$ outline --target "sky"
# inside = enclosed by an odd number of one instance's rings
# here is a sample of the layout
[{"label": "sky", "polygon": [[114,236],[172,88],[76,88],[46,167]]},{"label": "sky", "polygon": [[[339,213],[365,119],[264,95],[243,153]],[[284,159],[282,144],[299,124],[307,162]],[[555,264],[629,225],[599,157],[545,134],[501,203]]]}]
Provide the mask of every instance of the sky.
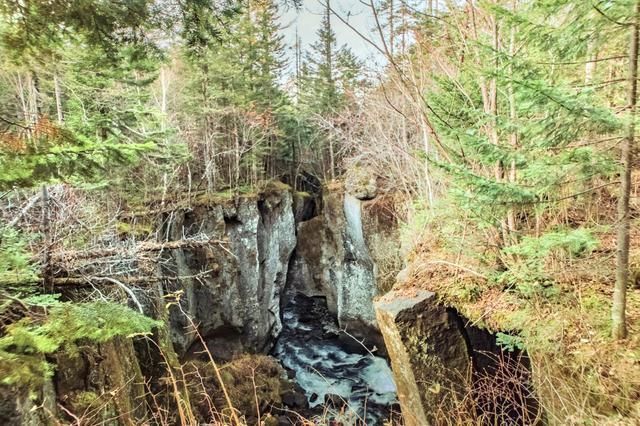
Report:
[{"label": "sky", "polygon": [[[295,34],[297,29],[304,49],[308,48],[311,44],[317,40],[317,32],[321,24],[324,8],[324,0],[303,0],[302,7],[297,11],[293,8],[281,11],[280,21],[287,46],[291,49],[288,56],[293,60],[294,56],[293,47],[295,43]],[[331,0],[331,7],[360,32],[378,42],[379,38],[374,28],[373,17],[369,8],[358,0]],[[332,25],[336,34],[337,46],[348,45],[357,56],[366,61],[373,68],[377,68],[383,62],[382,57],[375,48],[365,41],[350,28],[336,17],[332,17]]]}]

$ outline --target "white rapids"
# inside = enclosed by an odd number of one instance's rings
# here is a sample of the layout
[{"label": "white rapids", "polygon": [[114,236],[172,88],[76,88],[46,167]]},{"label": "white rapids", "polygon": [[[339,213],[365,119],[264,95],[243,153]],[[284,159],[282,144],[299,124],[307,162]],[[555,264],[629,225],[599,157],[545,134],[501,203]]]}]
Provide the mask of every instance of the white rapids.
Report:
[{"label": "white rapids", "polygon": [[295,372],[295,380],[304,391],[310,406],[326,417],[327,415],[343,424],[364,424],[372,426],[381,425],[387,420],[392,406],[397,403],[396,389],[390,367],[385,359],[371,354],[364,349],[358,352],[338,338],[340,331],[331,317],[322,298],[309,298],[298,294],[290,299],[283,313],[283,330],[274,349],[274,355],[280,360],[284,367]]}]

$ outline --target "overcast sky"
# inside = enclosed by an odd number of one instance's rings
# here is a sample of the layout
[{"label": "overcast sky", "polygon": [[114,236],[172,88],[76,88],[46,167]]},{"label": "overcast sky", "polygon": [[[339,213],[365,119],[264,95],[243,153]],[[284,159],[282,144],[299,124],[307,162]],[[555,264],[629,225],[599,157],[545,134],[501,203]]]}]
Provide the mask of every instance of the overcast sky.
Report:
[{"label": "overcast sky", "polygon": [[[324,8],[324,0],[303,0],[302,7],[297,11],[292,8],[288,11],[282,10],[281,22],[287,45],[291,49],[289,57],[294,59],[293,48],[295,41],[296,26],[304,48],[309,47],[317,38],[317,32],[321,24]],[[378,42],[378,38],[374,30],[374,24],[370,9],[357,0],[331,0],[331,7],[359,31]],[[332,23],[336,36],[338,46],[346,44],[362,59],[367,61],[370,66],[377,67],[382,61],[381,55],[377,53],[375,49],[336,17],[332,17]]]}]

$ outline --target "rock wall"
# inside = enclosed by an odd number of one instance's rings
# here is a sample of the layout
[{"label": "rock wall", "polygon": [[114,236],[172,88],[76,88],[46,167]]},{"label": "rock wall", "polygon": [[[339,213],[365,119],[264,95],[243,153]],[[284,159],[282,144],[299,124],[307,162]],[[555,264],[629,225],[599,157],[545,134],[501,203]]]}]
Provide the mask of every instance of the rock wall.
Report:
[{"label": "rock wall", "polygon": [[55,365],[54,376],[45,378],[41,383],[31,383],[31,389],[27,386],[15,387],[0,385],[0,424],[10,426],[38,426],[68,424],[85,424],[110,426],[147,424],[149,419],[146,402],[147,392],[132,338],[118,337],[103,343],[78,342],[77,350],[69,351],[61,350],[54,354],[47,360]]},{"label": "rock wall", "polygon": [[61,405],[75,415],[83,419],[88,424],[119,425],[138,425],[147,420],[146,391],[138,360],[131,339],[119,337],[104,343],[81,346],[79,353],[60,352],[56,356],[56,372],[53,378],[55,392]]},{"label": "rock wall", "polygon": [[51,379],[45,379],[44,383],[38,390],[18,389],[10,386],[0,385],[0,424],[7,426],[46,426],[60,424],[54,420],[59,414],[56,404],[56,394]]},{"label": "rock wall", "polygon": [[543,424],[544,416],[541,412],[531,378],[531,369],[527,354],[518,350],[508,351],[499,346],[494,335],[486,330],[474,326],[452,308],[444,307],[432,292],[413,288],[397,288],[376,302],[375,307],[379,325],[390,357],[404,420],[406,426],[422,426],[447,422],[466,424]]},{"label": "rock wall", "polygon": [[308,296],[325,296],[330,311],[336,314],[339,322],[342,327],[351,325],[377,327],[373,303],[374,298],[389,289],[386,277],[380,274],[379,264],[392,265],[391,270],[400,264],[400,246],[395,218],[390,219],[387,211],[375,207],[381,202],[381,198],[364,201],[341,189],[324,190],[322,197],[322,207],[318,215],[297,225],[298,243],[291,265],[292,271],[290,278],[291,286]]},{"label": "rock wall", "polygon": [[[280,309],[286,284],[295,284],[296,289],[310,296],[324,296],[332,312],[338,315],[341,327],[355,325],[361,331],[377,326],[372,299],[382,292],[377,264],[391,246],[398,257],[393,231],[388,233],[388,220],[375,205],[379,200],[361,200],[340,190],[324,192],[321,204],[313,203],[310,196],[302,197],[295,212],[291,191],[281,188],[255,195],[223,200],[200,200],[188,208],[175,208],[158,216],[153,251],[129,258],[129,253],[120,261],[117,254],[110,254],[119,265],[151,278],[148,283],[130,286],[136,301],[126,294],[133,308],[141,306],[147,315],[166,322],[166,326],[155,331],[152,342],[142,339],[115,339],[107,343],[86,345],[78,355],[59,353],[52,360],[56,365],[56,374],[43,392],[53,412],[57,402],[74,413],[90,411],[96,421],[109,424],[108,418],[117,419],[112,424],[138,424],[149,419],[146,383],[152,393],[164,393],[168,363],[172,371],[179,372],[179,362],[202,356],[202,342],[192,330],[192,320],[213,356],[219,360],[229,360],[240,353],[269,351],[282,329]],[[19,395],[0,408],[0,419],[13,419],[14,424],[44,424],[27,409],[36,403]],[[83,297],[87,291],[80,285],[64,294],[70,299]],[[89,260],[83,267],[89,276],[97,272]],[[374,337],[370,342],[383,346]],[[132,248],[126,240],[122,247]],[[147,216],[144,223],[150,223],[152,218]],[[102,404],[97,410],[93,404]]]},{"label": "rock wall", "polygon": [[241,352],[263,352],[268,350],[282,328],[280,316],[280,296],[285,286],[289,259],[296,244],[295,226],[291,194],[287,191],[279,191],[257,197],[244,197],[233,203],[205,205],[189,210],[173,211],[165,216],[163,233],[170,240],[188,239],[219,240],[217,244],[168,250],[159,265],[161,275],[168,278],[164,288],[165,294],[178,294],[179,306],[172,307],[169,312],[169,330],[174,347],[180,356],[202,349],[198,337],[186,331],[191,327],[187,315],[199,326],[199,331],[216,357],[226,360]]},{"label": "rock wall", "polygon": [[464,382],[470,371],[471,361],[464,334],[455,316],[441,305],[437,303],[434,293],[422,290],[415,290],[410,293],[391,292],[375,304],[378,321],[391,361],[404,420],[406,426],[424,426],[433,422],[435,413],[440,410],[445,412],[454,395],[463,391],[465,386]]}]

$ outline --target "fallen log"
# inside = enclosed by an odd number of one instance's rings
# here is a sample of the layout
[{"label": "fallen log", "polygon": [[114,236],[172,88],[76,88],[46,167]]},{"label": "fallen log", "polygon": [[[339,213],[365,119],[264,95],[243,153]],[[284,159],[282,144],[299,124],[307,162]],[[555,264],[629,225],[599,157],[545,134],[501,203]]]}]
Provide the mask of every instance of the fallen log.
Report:
[{"label": "fallen log", "polygon": [[208,240],[181,240],[162,242],[149,241],[140,243],[133,247],[128,248],[122,247],[102,248],[91,250],[71,250],[59,251],[52,253],[52,259],[55,263],[70,259],[76,260],[117,256],[132,256],[137,253],[179,249],[205,247],[214,245],[218,245],[222,246],[228,243],[226,240],[210,239]]},{"label": "fallen log", "polygon": [[53,279],[53,283],[54,287],[69,286],[89,286],[94,285],[97,283],[109,283],[113,284],[113,280],[116,279],[124,284],[135,285],[139,285],[150,284],[165,281],[180,281],[184,280],[202,278],[218,271],[218,268],[214,268],[194,275],[182,276],[135,276],[129,277],[117,276],[103,276],[81,277],[58,277]]}]

